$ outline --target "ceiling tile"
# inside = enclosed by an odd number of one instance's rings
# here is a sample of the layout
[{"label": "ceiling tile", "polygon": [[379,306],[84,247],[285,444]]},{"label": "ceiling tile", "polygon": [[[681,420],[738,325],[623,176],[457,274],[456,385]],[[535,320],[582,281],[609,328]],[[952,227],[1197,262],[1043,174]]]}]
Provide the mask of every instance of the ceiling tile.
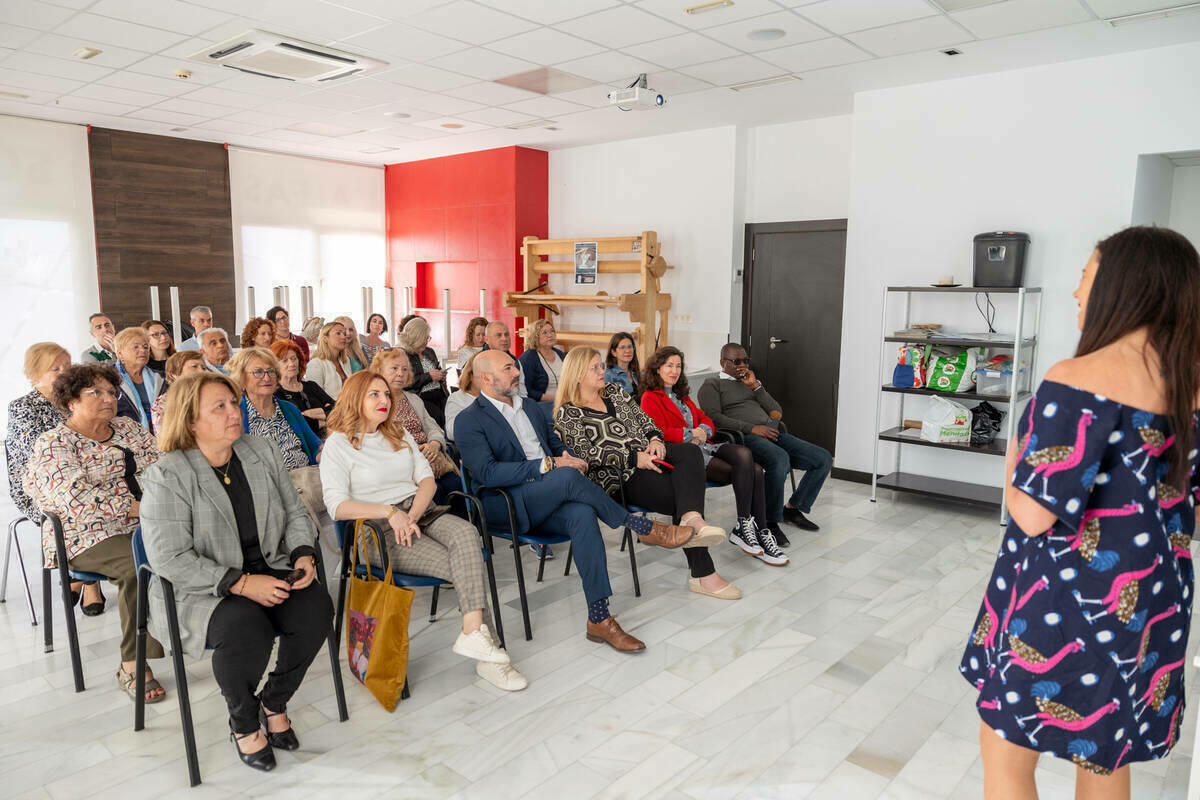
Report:
[{"label": "ceiling tile", "polygon": [[[747,55],[742,55],[703,64],[698,64],[683,68],[680,71],[687,75],[718,85],[724,86],[739,83],[758,80],[783,74],[785,70],[773,64],[762,61],[755,57]],[[655,86],[656,90],[662,88]]]},{"label": "ceiling tile", "polygon": [[128,116],[138,119],[147,120],[175,125],[190,126],[204,121],[205,117],[179,112],[173,112],[152,108],[148,108],[132,112]]},{"label": "ceiling tile", "polygon": [[592,13],[619,4],[620,0],[554,0],[550,2],[543,0],[479,0],[479,2],[502,10],[520,17],[548,25]]},{"label": "ceiling tile", "polygon": [[153,54],[128,67],[129,71],[176,80],[182,80],[174,76],[177,70],[186,70],[192,74],[185,82],[195,85],[208,85],[229,80],[236,72],[226,68],[210,66],[185,59],[169,58]]},{"label": "ceiling tile", "polygon": [[845,37],[874,55],[884,57],[914,52],[936,50],[972,40],[972,36],[946,17],[936,16],[850,34]]},{"label": "ceiling tile", "polygon": [[75,16],[54,31],[61,35],[79,38],[94,43],[109,44],[144,52],[156,52],[184,40],[187,36],[88,13],[83,13]]},{"label": "ceiling tile", "polygon": [[89,64],[82,61],[53,58],[25,51],[17,51],[4,60],[3,65],[6,68],[69,79],[90,82],[110,74],[113,70],[103,67]]},{"label": "ceiling tile", "polygon": [[73,10],[33,0],[7,0],[0,4],[0,23],[11,24],[45,31],[54,29],[73,15]]},{"label": "ceiling tile", "polygon": [[[711,28],[705,30],[705,35],[721,41],[740,50],[750,52],[766,50],[828,37],[828,33],[809,22],[788,11],[782,11],[777,13],[766,15]],[[750,32],[772,28],[785,33],[779,39],[757,40],[749,37]]]},{"label": "ceiling tile", "polygon": [[924,0],[825,0],[798,8],[796,12],[813,22],[835,33],[844,33],[906,21],[936,14],[936,9]]},{"label": "ceiling tile", "polygon": [[626,52],[669,68],[674,68],[736,56],[740,52],[732,48],[698,33],[686,33],[679,36],[672,37],[655,42],[626,48]]},{"label": "ceiling tile", "polygon": [[339,42],[339,46],[349,49],[360,46],[369,48],[381,53],[392,54],[415,62],[425,62],[443,55],[459,51],[468,48],[467,44],[398,23],[393,23],[377,29]]},{"label": "ceiling tile", "polygon": [[443,5],[413,16],[408,19],[409,24],[439,34],[478,45],[518,34],[536,28],[537,24],[467,0],[458,0],[447,5]]},{"label": "ceiling tile", "polygon": [[710,11],[697,14],[687,14],[682,10],[686,7],[697,4],[700,0],[641,0],[634,5],[642,9],[653,13],[673,23],[692,29],[704,29],[752,17],[773,13],[779,11],[779,6],[769,0],[737,0],[733,6],[723,7]]},{"label": "ceiling tile", "polygon": [[153,108],[164,111],[180,112],[206,118],[217,118],[227,116],[239,110],[235,108],[177,97],[161,101]]},{"label": "ceiling tile", "polygon": [[583,105],[594,108],[604,107],[609,105],[607,94],[613,87],[606,85],[599,85],[591,87],[552,94],[549,97]]},{"label": "ceiling tile", "polygon": [[228,120],[254,125],[260,128],[280,128],[285,127],[298,121],[302,121],[304,117],[297,117],[281,114],[247,110],[238,112],[224,118]]},{"label": "ceiling tile", "polygon": [[332,124],[320,121],[309,121],[294,124],[288,127],[289,130],[329,137],[338,137],[363,132],[362,129]]},{"label": "ceiling tile", "polygon": [[220,88],[229,90],[272,98],[289,97],[296,97],[312,92],[311,85],[284,81],[242,73],[228,68],[225,73],[231,76],[219,84]]},{"label": "ceiling tile", "polygon": [[249,135],[262,131],[264,126],[230,120],[231,119],[225,118],[198,123],[195,127],[201,129],[229,133]]},{"label": "ceiling tile", "polygon": [[372,77],[378,80],[401,84],[431,91],[443,91],[460,87],[476,82],[475,78],[422,64],[411,64],[392,69],[381,73],[373,73]]},{"label": "ceiling tile", "polygon": [[1009,0],[1004,3],[972,9],[952,14],[952,18],[980,38],[997,38],[1052,27],[1086,22],[1092,19],[1074,0]]},{"label": "ceiling tile", "polygon": [[159,95],[97,84],[86,85],[71,93],[75,96],[117,103],[122,103],[139,107],[153,105],[160,102],[165,98]]},{"label": "ceiling tile", "polygon": [[536,117],[501,108],[487,108],[458,115],[461,119],[481,123],[485,125],[497,127],[528,121]]},{"label": "ceiling tile", "polygon": [[607,83],[611,81],[631,80],[640,73],[653,71],[660,68],[660,66],[630,55],[616,51],[607,51],[596,55],[559,64],[557,69],[602,83]]},{"label": "ceiling tile", "polygon": [[343,111],[357,111],[377,105],[382,101],[365,98],[349,94],[340,90],[338,91],[324,91],[305,95],[299,99],[304,103],[322,108]]},{"label": "ceiling tile", "polygon": [[559,115],[563,115],[585,110],[585,106],[546,96],[506,105],[505,108],[537,117],[543,117],[552,118]]},{"label": "ceiling tile", "polygon": [[385,19],[399,21],[438,6],[448,4],[450,0],[323,0],[331,5],[349,9]]},{"label": "ceiling tile", "polygon": [[267,23],[266,27],[270,30],[272,25],[283,25],[298,31],[315,43],[326,44],[334,40],[350,38],[384,25],[387,21],[374,16],[363,14],[316,0],[255,0],[251,4],[240,0],[233,0],[225,10]]},{"label": "ceiling tile", "polygon": [[713,88],[713,84],[678,72],[670,71],[649,73],[647,82],[649,87],[667,95],[668,103],[672,94],[681,94],[689,92]]},{"label": "ceiling tile", "polygon": [[257,108],[269,101],[265,97],[228,90],[222,87],[210,87],[201,88],[183,95],[182,99],[213,103],[239,109]]},{"label": "ceiling tile", "polygon": [[323,143],[326,139],[326,137],[314,134],[285,129],[271,130],[260,133],[259,137],[272,140],[280,141],[304,143]]},{"label": "ceiling tile", "polygon": [[761,53],[760,57],[791,72],[797,73],[870,59],[870,55],[846,41],[836,38],[831,38],[814,42],[801,44]]},{"label": "ceiling tile", "polygon": [[483,48],[473,48],[431,60],[430,65],[464,74],[483,80],[492,80],[536,68],[536,64],[524,60]]},{"label": "ceiling tile", "polygon": [[228,14],[173,0],[101,0],[87,9],[90,13],[137,23],[167,30],[194,35],[213,27],[229,18]]},{"label": "ceiling tile", "polygon": [[44,1],[56,6],[60,6],[76,10],[82,10],[95,1],[96,0],[46,0]]},{"label": "ceiling tile", "polygon": [[557,24],[556,28],[611,48],[618,48],[668,37],[685,32],[684,28],[632,6],[619,6],[614,8],[592,14],[588,16]]},{"label": "ceiling tile", "polygon": [[397,110],[407,110],[411,108],[443,115],[450,115],[483,108],[481,104],[442,94],[433,93],[396,84],[392,84],[395,90],[394,96],[389,100],[389,104]]},{"label": "ceiling tile", "polygon": [[168,96],[176,96],[192,91],[195,87],[177,79],[167,79],[126,71],[116,72],[101,79],[99,84]]},{"label": "ceiling tile", "polygon": [[410,126],[393,126],[386,129],[353,134],[343,137],[342,141],[357,142],[378,145],[400,144],[410,141],[415,137],[404,134],[411,130],[421,130]]},{"label": "ceiling tile", "polygon": [[71,95],[59,97],[56,103],[62,107],[118,116],[137,110],[140,106],[122,104]]},{"label": "ceiling tile", "polygon": [[[95,43],[73,37],[65,37],[52,34],[43,34],[38,40],[27,47],[27,51],[58,58],[71,59],[74,52],[82,47],[96,47]],[[96,48],[102,50],[99,54],[82,62],[91,65],[119,69],[127,67],[145,58],[145,53],[109,45],[103,45]]]},{"label": "ceiling tile", "polygon": [[[336,89],[330,89],[320,93],[324,95],[340,93],[371,101],[368,105],[375,105],[391,102],[414,91],[414,87],[410,87],[399,84],[389,83],[371,78],[363,78],[344,84]],[[302,99],[305,103],[310,95]]]},{"label": "ceiling tile", "polygon": [[540,28],[533,31],[491,43],[488,48],[517,57],[523,57],[535,60],[538,64],[549,65],[590,55],[603,51],[603,47],[550,28]]},{"label": "ceiling tile", "polygon": [[532,99],[538,97],[536,93],[488,81],[475,83],[455,89],[447,90],[445,94],[489,106],[503,105],[526,99]]},{"label": "ceiling tile", "polygon": [[[416,123],[416,126],[433,130],[447,132],[453,135],[457,135],[485,130],[492,126],[484,123],[456,117],[443,117]],[[462,127],[446,128],[445,125],[454,125]]]},{"label": "ceiling tile", "polygon": [[[0,96],[0,108],[7,110],[10,105],[41,105],[50,104],[61,98],[58,92],[38,90],[25,87],[20,87],[7,84],[0,80],[0,92],[8,92],[20,95],[28,95],[24,98]],[[19,116],[23,116],[23,109],[13,109],[13,113]],[[1,109],[0,113],[4,113]]]},{"label": "ceiling tile", "polygon": [[405,138],[411,140],[421,140],[445,137],[450,136],[450,131],[443,129],[432,129],[422,128],[415,125],[402,126],[399,134]]},{"label": "ceiling tile", "polygon": [[[341,114],[340,118],[369,130],[382,129],[393,127],[399,124],[407,124],[432,118],[440,115],[435,113],[427,112],[404,106],[400,104],[383,104],[357,112]],[[387,112],[400,112],[409,116],[401,117],[389,116]]]},{"label": "ceiling tile", "polygon": [[1162,10],[1174,6],[1182,5],[1185,0],[1089,0],[1088,5],[1098,15],[1102,17],[1110,17]]},{"label": "ceiling tile", "polygon": [[161,51],[157,54],[164,57],[184,59],[189,58],[194,54],[217,43],[218,40],[198,37],[193,37],[184,40]]},{"label": "ceiling tile", "polygon": [[43,32],[35,29],[6,24],[0,24],[0,48],[11,49],[19,49],[24,48],[40,36],[43,36]]}]

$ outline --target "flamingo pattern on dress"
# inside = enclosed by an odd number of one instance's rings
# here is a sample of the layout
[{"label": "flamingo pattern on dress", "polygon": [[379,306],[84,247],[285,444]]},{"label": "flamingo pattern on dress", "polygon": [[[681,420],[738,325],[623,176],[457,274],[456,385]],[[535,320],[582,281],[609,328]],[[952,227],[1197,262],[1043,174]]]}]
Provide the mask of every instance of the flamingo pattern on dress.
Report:
[{"label": "flamingo pattern on dress", "polygon": [[[1190,473],[1186,487],[1167,484],[1168,454],[1175,440],[1165,417],[1119,404],[1093,393],[1050,381],[1042,383],[1022,417],[1018,434],[1019,455],[1011,484],[1058,517],[1044,535],[1028,536],[1010,519],[959,670],[979,691],[977,708],[984,723],[1010,742],[1061,758],[1105,775],[1125,764],[1164,757],[1178,740],[1183,714],[1185,657],[1192,609],[1193,573],[1190,547],[1200,486],[1195,445],[1189,448]],[[1196,442],[1196,417],[1184,441]]]}]

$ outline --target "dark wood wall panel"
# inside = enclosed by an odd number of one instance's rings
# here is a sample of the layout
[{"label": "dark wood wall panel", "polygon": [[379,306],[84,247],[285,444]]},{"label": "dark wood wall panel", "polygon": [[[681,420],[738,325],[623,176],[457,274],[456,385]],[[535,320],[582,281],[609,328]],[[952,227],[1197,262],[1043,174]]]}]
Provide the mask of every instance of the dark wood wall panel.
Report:
[{"label": "dark wood wall panel", "polygon": [[149,286],[158,284],[163,317],[170,317],[169,286],[179,286],[181,314],[185,317],[192,306],[207,305],[213,308],[215,324],[228,330],[234,326],[235,306],[234,264],[227,150],[221,144],[97,128],[92,128],[89,137],[90,159],[102,309],[111,316],[117,328],[140,324],[150,313]]}]

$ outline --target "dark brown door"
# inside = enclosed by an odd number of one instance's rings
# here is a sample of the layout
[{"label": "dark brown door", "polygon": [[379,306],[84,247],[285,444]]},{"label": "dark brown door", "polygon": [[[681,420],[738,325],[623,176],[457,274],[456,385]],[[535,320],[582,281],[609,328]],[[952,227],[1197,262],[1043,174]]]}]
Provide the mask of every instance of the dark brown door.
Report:
[{"label": "dark brown door", "polygon": [[782,408],[789,433],[835,452],[842,310],[845,268],[846,220],[808,222],[749,224],[746,231],[746,270],[742,336],[757,375]]}]

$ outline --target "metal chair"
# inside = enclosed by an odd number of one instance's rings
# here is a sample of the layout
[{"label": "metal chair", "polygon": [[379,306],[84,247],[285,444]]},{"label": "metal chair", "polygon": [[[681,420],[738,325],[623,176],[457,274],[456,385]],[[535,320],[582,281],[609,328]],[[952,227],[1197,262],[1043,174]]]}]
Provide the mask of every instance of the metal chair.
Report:
[{"label": "metal chair", "polygon": [[[201,783],[195,735],[173,586],[170,581],[159,576],[163,591],[170,650],[182,725],[186,760],[189,774],[190,786],[195,787]],[[134,731],[144,730],[146,653],[149,581],[153,574],[148,562],[140,526],[134,533],[132,539],[133,554],[138,576],[136,619],[135,714]],[[349,718],[337,651],[336,637],[331,629],[328,638],[328,646],[340,722],[345,722]],[[325,572],[319,537],[314,543],[314,557],[317,581],[325,583]]]},{"label": "metal chair", "polygon": [[43,567],[43,604],[44,652],[48,653],[53,651],[53,632],[51,576],[52,570],[57,569],[59,575],[75,689],[77,693],[85,690],[81,661],[79,644],[70,586],[71,581],[97,582],[109,580],[106,575],[69,569],[61,518],[53,512],[43,512],[52,525],[56,557],[56,568]]},{"label": "metal chair", "polygon": [[[32,626],[37,626],[37,620],[35,608],[17,533],[19,525],[23,522],[32,522],[27,516],[19,516],[10,523],[8,535],[6,541],[3,565],[3,571],[0,575],[0,603],[6,602],[6,598],[11,552],[15,546],[22,579],[24,584],[28,610]],[[10,462],[9,442],[5,439],[4,446],[6,464]],[[10,494],[15,495],[12,484],[12,477],[10,473]]]}]

